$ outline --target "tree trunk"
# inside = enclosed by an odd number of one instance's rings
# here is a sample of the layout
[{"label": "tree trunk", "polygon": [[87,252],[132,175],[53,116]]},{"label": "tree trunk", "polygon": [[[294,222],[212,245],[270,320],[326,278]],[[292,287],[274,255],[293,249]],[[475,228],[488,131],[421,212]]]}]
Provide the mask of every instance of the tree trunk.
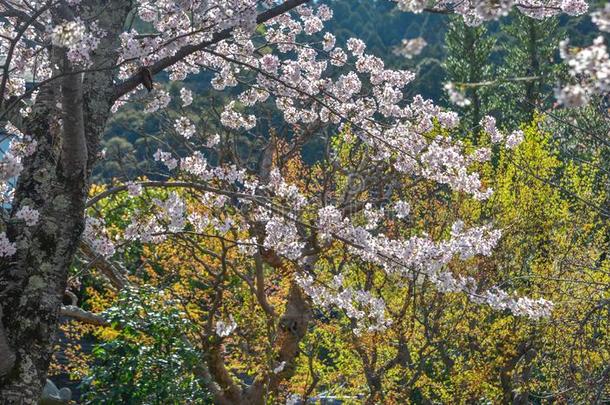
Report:
[{"label": "tree trunk", "polygon": [[[15,355],[15,360],[6,370],[0,384],[0,398],[7,404],[36,404],[45,382],[57,332],[59,311],[67,280],[68,271],[84,228],[84,212],[91,171],[96,159],[99,142],[113,101],[112,86],[115,70],[110,68],[117,62],[118,38],[131,5],[127,0],[93,0],[81,2],[86,11],[98,11],[98,26],[107,32],[92,58],[95,72],[84,74],[70,72],[70,64],[65,63],[58,73],[67,76],[42,88],[31,119],[26,125],[29,132],[38,142],[36,152],[26,161],[16,187],[11,218],[21,206],[28,205],[39,210],[40,220],[36,226],[28,228],[18,221],[10,220],[7,231],[8,238],[17,242],[17,253],[0,264],[0,302],[3,309],[0,327],[0,339],[4,333],[9,346],[0,345],[0,357]],[[64,106],[63,125],[59,124],[58,101]]]},{"label": "tree trunk", "polygon": [[305,336],[312,317],[310,303],[299,286],[293,283],[290,288],[285,310],[279,322],[280,327],[276,344],[278,348],[278,363],[284,363],[285,365],[282,371],[276,374],[274,373],[266,377],[258,377],[249,388],[246,392],[243,399],[243,404],[254,405],[264,405],[268,399],[268,394],[276,394],[281,382],[290,379],[294,373],[296,368],[295,362],[299,354],[299,345]]}]

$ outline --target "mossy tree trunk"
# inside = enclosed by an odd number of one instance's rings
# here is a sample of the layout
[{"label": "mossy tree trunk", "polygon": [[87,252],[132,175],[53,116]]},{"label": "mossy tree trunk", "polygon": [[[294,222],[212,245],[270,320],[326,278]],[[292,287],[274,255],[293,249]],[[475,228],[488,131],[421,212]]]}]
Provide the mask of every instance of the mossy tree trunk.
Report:
[{"label": "mossy tree trunk", "polygon": [[10,217],[25,204],[36,208],[40,214],[40,219],[36,226],[28,228],[13,219],[9,220],[7,234],[10,240],[16,241],[18,253],[0,263],[0,303],[3,309],[0,327],[0,358],[7,359],[1,367],[0,396],[5,403],[37,404],[44,385],[57,333],[59,311],[66,286],[69,267],[78,246],[85,222],[84,213],[91,171],[96,159],[100,137],[103,132],[114,96],[112,91],[119,40],[127,14],[132,8],[131,2],[126,0],[89,0],[80,3],[87,13],[91,12],[98,15],[98,24],[106,33],[92,59],[91,72],[81,73],[67,61],[64,49],[51,49],[52,59],[56,65],[54,73],[59,79],[51,81],[41,88],[32,114],[24,124],[27,132],[37,140],[37,151],[26,160],[16,186]]}]

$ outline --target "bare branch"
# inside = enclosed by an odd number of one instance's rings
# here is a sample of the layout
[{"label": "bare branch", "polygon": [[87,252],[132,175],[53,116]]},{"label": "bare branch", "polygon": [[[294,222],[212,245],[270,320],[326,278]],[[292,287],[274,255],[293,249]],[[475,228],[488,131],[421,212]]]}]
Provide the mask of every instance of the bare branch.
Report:
[{"label": "bare branch", "polygon": [[535,81],[543,78],[540,76],[527,76],[523,77],[503,78],[498,78],[498,79],[480,82],[458,82],[452,83],[459,87],[468,88],[473,88],[491,86],[497,85],[509,82],[524,82]]},{"label": "bare branch", "polygon": [[114,288],[118,290],[121,290],[126,287],[129,283],[122,274],[125,273],[114,264],[110,262],[103,257],[95,253],[95,252],[88,242],[83,240],[80,245],[80,249],[84,256],[93,263],[95,263],[96,268],[102,272],[107,277]]},{"label": "bare branch", "polygon": [[94,325],[101,326],[109,326],[110,324],[105,318],[98,314],[93,313],[85,310],[77,306],[71,305],[61,306],[60,315],[78,320],[78,321]]}]

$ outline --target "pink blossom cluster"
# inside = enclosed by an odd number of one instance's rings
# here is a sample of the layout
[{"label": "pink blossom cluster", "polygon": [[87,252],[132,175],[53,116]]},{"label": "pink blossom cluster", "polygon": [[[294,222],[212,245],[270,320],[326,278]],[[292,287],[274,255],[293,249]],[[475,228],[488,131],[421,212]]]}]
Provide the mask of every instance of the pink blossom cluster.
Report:
[{"label": "pink blossom cluster", "polygon": [[419,13],[427,9],[436,10],[450,10],[463,16],[466,23],[470,25],[477,25],[485,21],[493,20],[507,15],[514,6],[522,13],[530,17],[541,19],[563,13],[574,16],[585,14],[588,9],[588,3],[584,0],[507,0],[500,2],[488,0],[479,1],[471,0],[464,1],[446,0],[435,1],[427,0],[392,0],[396,2],[401,10],[417,13]]},{"label": "pink blossom cluster", "polygon": [[420,54],[423,50],[426,47],[427,43],[424,38],[420,37],[409,39],[402,39],[401,44],[394,49],[394,53],[404,57],[410,59]]},{"label": "pink blossom cluster", "polygon": [[[319,210],[318,229],[323,240],[338,239],[349,244],[352,253],[364,260],[382,267],[390,274],[419,279],[424,277],[434,283],[439,290],[447,292],[465,292],[476,302],[486,303],[497,309],[508,309],[518,315],[526,315],[534,318],[547,315],[552,305],[546,301],[508,296],[504,291],[497,289],[481,292],[477,291],[474,280],[466,277],[456,277],[443,269],[455,255],[465,260],[477,254],[490,255],[501,233],[488,227],[477,227],[465,230],[463,223],[457,221],[452,228],[451,240],[435,242],[426,237],[414,237],[404,241],[389,239],[382,234],[372,235],[370,224],[382,220],[383,212],[368,205],[364,210],[365,226],[355,226],[332,205]],[[153,200],[159,210],[142,222],[143,216],[134,216],[132,223],[125,231],[125,238],[157,243],[166,239],[166,235],[184,230],[188,222],[199,232],[209,231],[210,224],[218,232],[223,233],[236,224],[228,219],[223,221],[194,213],[187,215],[184,200],[176,193],[171,193],[166,200]],[[357,319],[362,330],[381,330],[392,321],[386,318],[383,302],[367,292],[336,286],[335,292],[315,283],[314,279],[304,275],[300,280],[301,285],[314,301],[323,307],[336,306],[345,310],[347,315]],[[261,206],[258,210],[258,220],[264,221],[266,237],[262,245],[292,260],[299,260],[303,253],[304,242],[298,233],[293,214],[277,215]],[[296,207],[301,208],[307,201],[298,191],[283,180],[275,170],[268,185],[253,188],[266,192],[276,192],[281,200],[297,202]],[[201,202],[206,206],[223,207],[227,202],[226,196],[206,192]],[[246,183],[242,173],[233,171],[219,176],[231,180]],[[243,251],[252,253],[257,243],[252,239],[242,241],[246,247]],[[404,203],[396,205],[404,213],[408,206]],[[103,239],[97,244],[104,246]],[[217,174],[223,171],[213,170]]]},{"label": "pink blossom cluster", "polygon": [[196,132],[196,127],[189,118],[182,116],[175,120],[174,128],[179,135],[187,139],[191,138]]},{"label": "pink blossom cluster", "polygon": [[297,228],[292,221],[287,220],[281,216],[274,216],[276,215],[266,218],[265,232],[266,234],[263,244],[265,248],[275,250],[280,254],[292,260],[297,260],[301,258],[304,244],[298,234]]},{"label": "pink blossom cluster", "polygon": [[15,243],[10,241],[7,236],[5,232],[0,232],[0,257],[8,257],[13,256],[16,252],[17,251]]},{"label": "pink blossom cluster", "polygon": [[192,104],[193,100],[193,98],[192,91],[187,88],[183,87],[180,91],[180,95],[182,102],[182,107],[186,107]]},{"label": "pink blossom cluster", "polygon": [[[347,245],[349,251],[361,260],[380,267],[389,275],[433,283],[439,291],[467,294],[474,302],[487,304],[497,309],[507,309],[516,314],[536,318],[548,315],[552,305],[544,300],[510,296],[504,291],[494,287],[480,292],[473,278],[453,275],[447,268],[453,259],[467,260],[477,255],[489,256],[501,235],[500,231],[484,226],[466,229],[461,220],[453,224],[449,240],[434,241],[425,234],[402,240],[389,238],[378,230],[388,214],[385,209],[375,207],[370,203],[365,205],[360,219],[347,217],[335,206],[329,205],[317,211],[316,232],[322,244],[337,241]],[[263,184],[235,167],[211,167],[200,153],[181,159],[181,170],[204,184],[225,184],[224,189],[235,188],[241,202],[256,205],[254,220],[264,225],[264,238],[260,247],[256,241],[255,235],[235,241],[243,254],[252,255],[260,248],[269,249],[294,262],[301,262],[306,256],[306,242],[299,229],[302,213],[311,207],[312,202],[302,195],[297,187],[285,181],[278,170],[272,170],[267,182]],[[206,191],[199,194],[199,203],[208,209],[207,213],[189,212],[183,196],[173,191],[165,199],[153,198],[153,209],[135,214],[124,232],[124,241],[137,240],[146,243],[159,243],[165,241],[167,237],[191,229],[202,235],[213,233],[224,235],[232,228],[245,232],[251,231],[248,219],[226,215],[225,206],[232,203],[227,195]],[[298,276],[300,285],[316,304],[326,308],[333,306],[343,309],[348,316],[358,321],[360,331],[381,330],[392,322],[387,318],[384,303],[369,292],[356,290],[344,286],[340,274],[329,287],[322,284],[311,274]],[[397,201],[392,208],[398,218],[406,218],[411,207],[406,201]],[[112,253],[108,238],[101,238],[93,245],[102,252]],[[139,183],[129,183],[127,189],[132,189]]]},{"label": "pink blossom cluster", "polygon": [[163,90],[156,90],[152,95],[147,104],[145,108],[145,112],[149,112],[150,113],[155,112],[168,106],[171,100],[170,94]]},{"label": "pink blossom cluster", "polygon": [[24,221],[26,225],[30,227],[34,226],[38,223],[39,217],[39,212],[35,209],[34,209],[27,205],[24,205],[16,212],[15,217]]},{"label": "pink blossom cluster", "polygon": [[91,245],[93,251],[103,257],[109,257],[115,254],[116,250],[115,243],[111,240],[104,223],[101,219],[93,217],[87,217],[83,233],[82,238]]},{"label": "pink blossom cluster", "polygon": [[97,49],[100,40],[105,34],[97,25],[95,22],[89,23],[86,25],[78,18],[74,21],[69,21],[53,26],[50,35],[52,44],[61,47],[67,48],[67,57],[72,63],[86,66],[90,65],[91,61],[90,54]]},{"label": "pink blossom cluster", "polygon": [[153,156],[154,160],[163,163],[169,170],[173,170],[177,167],[178,163],[177,159],[173,157],[171,153],[158,149]]},{"label": "pink blossom cluster", "polygon": [[606,3],[603,8],[592,13],[591,14],[592,22],[597,25],[599,30],[605,32],[610,32],[610,3]]},{"label": "pink blossom cluster", "polygon": [[496,126],[496,121],[494,117],[486,116],[481,119],[480,124],[482,128],[490,137],[492,143],[497,144],[503,141],[508,149],[514,149],[518,147],[524,139],[524,133],[520,130],[516,130],[507,135],[501,132]]},{"label": "pink blossom cluster", "polygon": [[[11,59],[7,61],[10,65],[9,75],[6,79],[6,87],[2,89],[3,95],[7,99],[11,96],[22,96],[25,92],[25,82],[27,78],[35,77],[39,82],[51,77],[52,71],[50,60],[49,45],[65,49],[68,60],[74,64],[83,67],[89,66],[91,62],[90,54],[96,50],[105,33],[100,29],[95,21],[84,22],[81,18],[77,17],[72,20],[58,20],[50,10],[57,5],[51,5],[45,2],[25,0],[19,0],[0,5],[0,10],[3,15],[3,21],[0,25],[0,54],[5,55],[10,55]],[[36,16],[36,21],[22,21],[22,17],[14,10],[25,10],[26,15],[30,12]],[[78,1],[71,1],[75,6]],[[20,26],[19,32],[14,28]]]},{"label": "pink blossom cluster", "polygon": [[435,242],[426,236],[417,236],[404,240],[390,239],[382,234],[374,235],[364,227],[355,225],[349,219],[342,216],[338,209],[331,205],[318,210],[318,227],[326,232],[322,236],[326,240],[332,237],[338,238],[349,245],[352,252],[364,261],[381,266],[387,273],[420,280],[426,279],[435,284],[439,291],[466,293],[474,302],[486,304],[496,309],[507,309],[516,315],[526,315],[533,318],[547,317],[553,304],[543,299],[536,300],[519,297],[510,297],[505,291],[495,288],[480,292],[474,279],[469,277],[456,276],[444,269],[455,256],[465,260],[477,255],[490,256],[501,235],[500,230],[493,230],[489,226],[475,227],[465,230],[463,222],[457,221],[452,227],[450,240]]},{"label": "pink blossom cluster", "polygon": [[[592,96],[597,94],[606,95],[610,90],[610,59],[606,45],[605,45],[603,36],[598,36],[589,47],[573,52],[569,48],[569,44],[568,40],[562,41],[560,45],[560,52],[561,56],[567,63],[570,75],[575,79],[575,83],[566,85],[556,90],[556,97],[558,102],[568,107],[576,107],[585,105],[590,101]],[[599,17],[596,21],[603,26],[603,18]]]},{"label": "pink blossom cluster", "polygon": [[386,317],[386,307],[383,300],[372,295],[369,291],[359,290],[344,286],[344,281],[343,276],[339,275],[335,276],[328,287],[316,282],[312,276],[306,275],[298,276],[297,281],[303,290],[312,300],[318,306],[326,309],[337,308],[343,310],[348,317],[357,321],[357,328],[354,329],[354,333],[358,335],[365,331],[382,331],[392,324],[391,320]]},{"label": "pink blossom cluster", "polygon": [[[351,128],[360,138],[377,151],[376,158],[382,160],[391,158],[399,170],[438,179],[459,190],[475,194],[480,198],[485,195],[477,176],[467,174],[468,168],[457,169],[454,161],[449,165],[437,164],[439,168],[452,167],[440,176],[433,175],[429,166],[430,160],[420,162],[420,156],[428,147],[427,133],[433,129],[436,122],[448,130],[460,123],[456,114],[445,111],[419,96],[408,103],[404,96],[405,87],[413,80],[414,74],[408,71],[388,69],[380,58],[366,53],[366,45],[360,39],[350,38],[344,48],[338,47],[334,36],[328,32],[323,35],[322,50],[298,40],[322,32],[324,22],[332,16],[330,9],[324,5],[317,7],[302,6],[297,9],[298,19],[289,14],[283,14],[265,23],[264,38],[268,46],[276,51],[259,56],[249,30],[237,29],[232,41],[222,41],[206,50],[190,55],[188,64],[175,64],[169,69],[178,80],[203,68],[216,72],[211,84],[216,90],[223,90],[244,82],[250,84],[238,97],[240,105],[233,101],[227,104],[221,114],[221,124],[233,130],[250,130],[256,125],[256,117],[246,111],[247,107],[267,101],[271,96],[287,123],[294,124],[318,122],[340,125],[348,122]],[[141,64],[148,64],[163,57],[169,51],[159,38],[139,37],[134,32],[124,35],[123,45],[130,55],[124,55],[125,59],[139,58]],[[176,29],[181,32],[181,20],[174,15],[163,18],[162,5],[143,3],[146,18],[159,25],[158,29]],[[170,103],[167,95],[155,90],[146,111],[154,111]],[[124,74],[132,74],[137,64],[125,63]],[[336,74],[331,67],[344,67],[343,71]],[[188,135],[191,130],[181,124],[182,132]],[[171,47],[180,46],[179,40],[172,42]],[[238,10],[247,8],[245,3]],[[179,123],[187,125],[184,119]]]},{"label": "pink blossom cluster", "polygon": [[[610,91],[610,58],[604,38],[601,34],[596,38],[590,46],[580,49],[570,49],[568,39],[560,42],[560,54],[563,60],[567,63],[572,82],[557,88],[555,94],[557,102],[567,107],[578,107],[586,105],[597,95],[606,96]],[[605,4],[604,7],[591,13],[591,19],[601,32],[610,32],[610,4]]]},{"label": "pink blossom cluster", "polygon": [[458,89],[454,83],[446,82],[443,87],[449,97],[450,102],[460,107],[464,107],[471,104],[471,100],[468,99],[463,92]]},{"label": "pink blossom cluster", "polygon": [[0,160],[0,188],[1,198],[3,201],[10,197],[12,190],[12,181],[20,174],[23,169],[22,160],[35,152],[37,143],[30,135],[25,135],[18,129],[9,123],[5,125],[5,130],[10,137],[9,147],[4,151]]},{"label": "pink blossom cluster", "polygon": [[[159,60],[173,55],[179,49],[187,45],[211,40],[215,34],[227,29],[232,29],[235,35],[247,37],[252,34],[256,26],[256,16],[260,5],[267,8],[274,5],[274,1],[238,0],[196,0],[185,2],[138,0],[137,8],[140,19],[151,24],[154,29],[158,34],[153,36],[140,37],[138,32],[134,30],[122,34],[122,61],[138,60],[135,64],[122,66],[122,78],[134,73],[137,66],[150,65]],[[172,70],[173,75],[172,80],[180,80],[184,78],[183,72],[196,73],[197,69],[189,67],[188,63],[179,63],[176,69]],[[309,27],[315,27],[316,22],[311,19],[307,22]]]},{"label": "pink blossom cluster", "polygon": [[230,315],[228,321],[220,320],[219,319],[216,323],[215,331],[218,336],[222,338],[229,336],[236,328],[237,330],[237,324],[234,320],[232,316]]}]

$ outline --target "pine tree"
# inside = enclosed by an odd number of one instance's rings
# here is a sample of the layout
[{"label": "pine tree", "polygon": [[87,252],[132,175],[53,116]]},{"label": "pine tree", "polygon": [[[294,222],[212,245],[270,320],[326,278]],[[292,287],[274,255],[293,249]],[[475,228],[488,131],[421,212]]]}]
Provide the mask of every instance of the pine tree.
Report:
[{"label": "pine tree", "polygon": [[445,39],[447,58],[444,66],[446,73],[446,80],[454,84],[458,90],[462,90],[470,102],[467,106],[453,108],[459,111],[462,117],[462,124],[465,129],[472,129],[478,126],[480,120],[491,108],[490,90],[484,86],[472,85],[493,79],[493,67],[490,60],[495,41],[488,33],[487,28],[483,25],[472,27],[465,24],[462,18],[453,17],[451,21]]},{"label": "pine tree", "polygon": [[531,121],[536,110],[548,106],[553,100],[553,87],[556,82],[559,65],[555,63],[555,54],[560,36],[557,17],[538,20],[526,17],[520,13],[515,13],[501,25],[501,29],[508,36],[503,42],[503,63],[500,69],[500,75],[504,80],[497,90],[496,102],[496,109],[503,112],[502,122],[511,127],[516,127],[522,123]]}]

